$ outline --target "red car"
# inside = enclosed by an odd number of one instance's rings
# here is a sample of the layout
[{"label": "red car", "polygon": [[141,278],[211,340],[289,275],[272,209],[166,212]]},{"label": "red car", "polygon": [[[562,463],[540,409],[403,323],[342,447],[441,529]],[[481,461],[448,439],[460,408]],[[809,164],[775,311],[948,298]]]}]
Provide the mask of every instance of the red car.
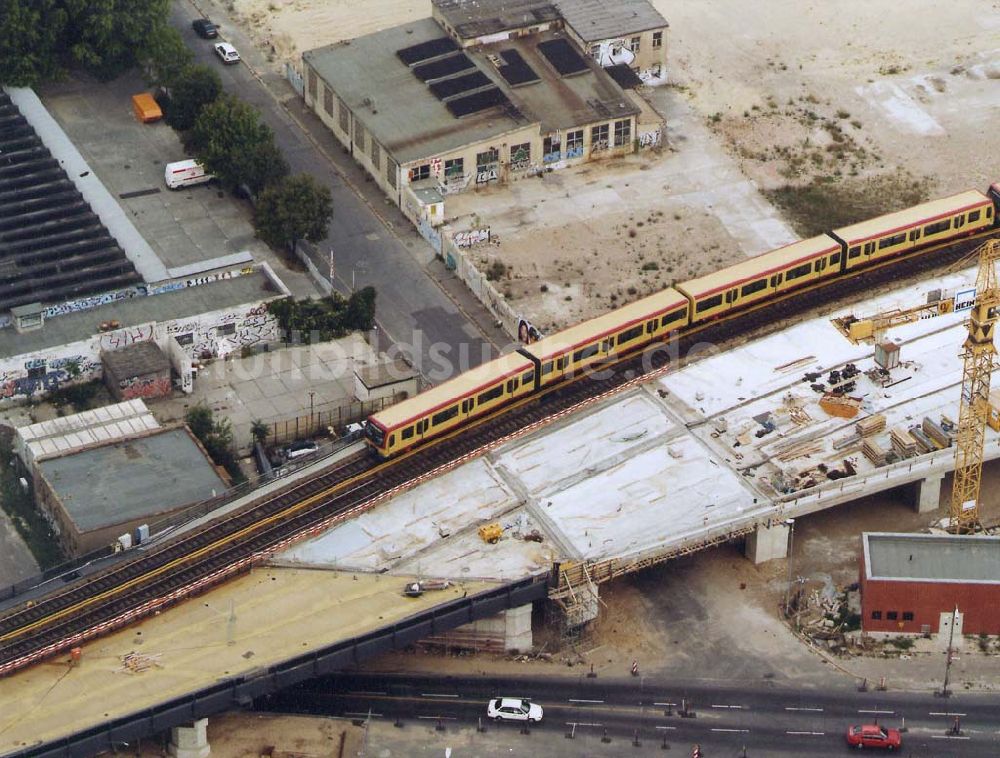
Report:
[{"label": "red car", "polygon": [[890,751],[901,749],[901,732],[897,729],[888,728],[875,724],[867,724],[865,725],[857,725],[849,727],[846,734],[846,740],[848,745],[859,749],[868,748],[884,749]]}]

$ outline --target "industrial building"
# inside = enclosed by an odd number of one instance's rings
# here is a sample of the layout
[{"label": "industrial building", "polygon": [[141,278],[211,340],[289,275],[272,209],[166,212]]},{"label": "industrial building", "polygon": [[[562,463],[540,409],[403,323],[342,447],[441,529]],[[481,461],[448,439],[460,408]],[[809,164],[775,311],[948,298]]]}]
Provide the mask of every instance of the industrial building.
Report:
[{"label": "industrial building", "polygon": [[955,634],[960,640],[963,634],[1000,634],[1000,537],[985,536],[893,533],[863,533],[860,563],[860,582],[863,631],[871,633],[892,633]]},{"label": "industrial building", "polygon": [[576,0],[556,4],[534,0],[434,0],[432,17],[303,53],[306,102],[348,151],[416,224],[443,224],[443,196],[585,162],[636,151],[644,125],[662,121],[642,99],[622,89],[642,82],[632,68],[661,76],[664,72],[666,20],[645,0],[613,3],[602,0]]},{"label": "industrial building", "polygon": [[119,439],[107,444],[83,448],[67,454],[36,460],[33,479],[36,502],[52,523],[67,554],[77,556],[113,543],[121,534],[129,533],[137,527],[223,493],[230,486],[220,475],[200,444],[185,426],[171,429],[157,429],[143,435]]}]

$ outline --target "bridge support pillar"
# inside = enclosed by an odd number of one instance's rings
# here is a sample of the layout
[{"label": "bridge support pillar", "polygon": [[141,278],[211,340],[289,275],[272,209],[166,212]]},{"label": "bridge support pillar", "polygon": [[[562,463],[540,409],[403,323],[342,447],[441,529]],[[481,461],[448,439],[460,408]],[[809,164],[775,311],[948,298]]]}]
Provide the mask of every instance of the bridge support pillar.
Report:
[{"label": "bridge support pillar", "polygon": [[937,510],[940,506],[941,490],[944,473],[932,474],[925,478],[916,482],[915,486],[914,505],[915,510],[919,513],[923,513]]},{"label": "bridge support pillar", "polygon": [[200,719],[187,726],[175,727],[171,729],[171,739],[168,748],[169,755],[179,758],[207,758],[211,751],[207,736],[207,729],[208,719]]},{"label": "bridge support pillar", "polygon": [[789,527],[781,521],[775,521],[768,526],[763,524],[758,526],[755,532],[747,536],[745,547],[745,554],[755,565],[787,556],[788,548]]}]

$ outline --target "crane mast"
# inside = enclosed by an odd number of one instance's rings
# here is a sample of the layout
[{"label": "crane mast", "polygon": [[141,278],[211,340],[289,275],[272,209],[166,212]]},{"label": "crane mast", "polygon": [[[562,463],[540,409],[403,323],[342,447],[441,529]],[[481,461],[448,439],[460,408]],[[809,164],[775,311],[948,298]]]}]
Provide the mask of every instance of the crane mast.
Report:
[{"label": "crane mast", "polygon": [[990,240],[978,249],[978,268],[975,300],[967,323],[968,335],[963,346],[963,380],[956,443],[956,458],[950,512],[949,532],[966,535],[975,532],[979,524],[979,501],[984,453],[985,430],[988,418],[991,375],[995,365],[994,333],[1000,306],[1000,293],[995,264],[1000,258],[1000,240]]}]

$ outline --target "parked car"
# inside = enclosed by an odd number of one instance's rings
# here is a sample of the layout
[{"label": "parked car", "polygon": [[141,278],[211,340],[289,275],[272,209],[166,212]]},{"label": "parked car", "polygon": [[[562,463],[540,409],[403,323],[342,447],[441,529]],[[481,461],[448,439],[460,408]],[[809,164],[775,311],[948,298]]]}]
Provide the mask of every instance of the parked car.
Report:
[{"label": "parked car", "polygon": [[341,439],[347,442],[355,441],[363,437],[365,428],[363,423],[352,423],[346,425]]},{"label": "parked car", "polygon": [[284,458],[287,460],[293,460],[313,454],[319,450],[319,446],[316,442],[309,440],[298,440],[291,443],[284,448]]},{"label": "parked car", "polygon": [[848,728],[846,735],[847,745],[861,749],[867,748],[882,749],[889,751],[901,749],[901,732],[897,729],[888,728],[875,724],[867,724],[863,725],[854,725]]},{"label": "parked car", "polygon": [[240,55],[232,45],[226,42],[221,42],[214,45],[214,50],[221,60],[226,64],[234,64],[240,62]]},{"label": "parked car", "polygon": [[218,37],[218,27],[207,19],[203,18],[193,20],[192,25],[193,30],[201,37],[205,39],[213,39]]},{"label": "parked car", "polygon": [[490,701],[487,710],[488,717],[495,720],[524,721],[535,723],[540,722],[543,716],[543,710],[541,706],[533,703],[526,699],[506,698],[498,698]]}]

